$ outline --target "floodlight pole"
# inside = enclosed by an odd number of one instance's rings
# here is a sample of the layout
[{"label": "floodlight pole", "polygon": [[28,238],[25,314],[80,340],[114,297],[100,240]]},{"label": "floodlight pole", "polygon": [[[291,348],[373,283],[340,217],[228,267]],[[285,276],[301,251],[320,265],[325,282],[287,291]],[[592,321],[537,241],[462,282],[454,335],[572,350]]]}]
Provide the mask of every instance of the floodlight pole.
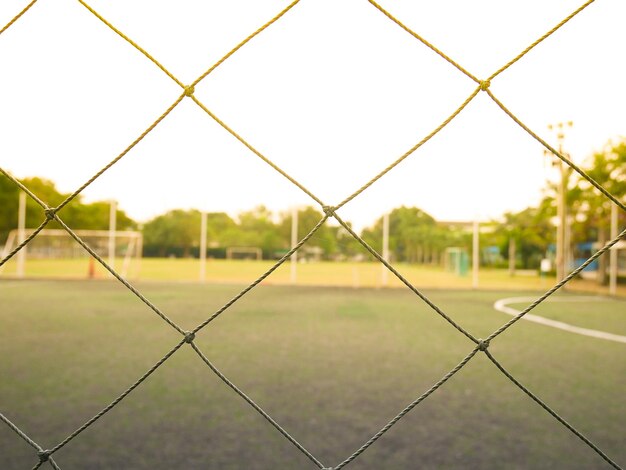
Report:
[{"label": "floodlight pole", "polygon": [[[294,249],[298,242],[298,207],[293,206],[292,211],[291,238],[291,248]],[[297,280],[297,263],[298,255],[297,251],[294,251],[291,256],[291,270],[290,279],[292,284],[295,284]]]},{"label": "floodlight pole", "polygon": [[111,268],[114,269],[115,257],[115,237],[116,225],[117,205],[117,201],[111,199],[110,206],[109,228],[108,251],[108,263]]},{"label": "floodlight pole", "polygon": [[[565,242],[566,220],[565,188],[565,180],[563,170],[563,162],[559,160],[558,164],[561,176],[560,176],[557,205],[557,213],[559,221],[559,225],[557,231],[557,246],[556,261],[557,281],[560,282],[565,276],[565,271],[566,267],[565,262]],[[559,152],[561,151],[559,147]]]},{"label": "floodlight pole", "polygon": [[[614,246],[609,252],[610,259],[609,290],[610,295],[616,295],[617,287],[617,258],[618,252],[616,247]],[[611,203],[611,224],[610,233],[611,239],[615,239],[618,234],[618,208],[615,203]]]},{"label": "floodlight pole", "polygon": [[[390,258],[389,247],[389,214],[387,211],[383,216],[383,251],[382,255],[384,260],[388,263]],[[388,286],[388,268],[384,265],[382,265],[381,278],[381,282],[383,286]]]},{"label": "floodlight pole", "polygon": [[[26,238],[25,228],[26,216],[26,193],[22,191],[19,192],[18,217],[18,237],[17,244],[20,245]],[[24,277],[25,269],[25,259],[26,247],[23,247],[17,254],[17,277]]]},{"label": "floodlight pole", "polygon": [[207,212],[202,210],[201,217],[200,244],[199,252],[200,264],[200,281],[204,282],[206,278],[206,260],[207,238]]},{"label": "floodlight pole", "polygon": [[511,277],[515,277],[516,263],[516,240],[512,234],[509,238],[509,245],[508,254],[509,258],[508,263],[509,274]]},{"label": "floodlight pole", "polygon": [[[566,274],[566,268],[567,250],[566,241],[567,209],[566,203],[567,193],[567,183],[569,178],[570,170],[568,166],[558,157],[556,163],[558,165],[560,180],[558,185],[557,198],[557,215],[559,222],[557,229],[556,252],[556,272],[557,282],[563,280]],[[565,123],[561,122],[547,125],[549,130],[556,130],[556,135],[558,142],[558,150],[559,154],[564,155],[563,150],[563,141],[565,137],[564,130],[565,127],[572,127],[573,123],[571,120]]]},{"label": "floodlight pole", "polygon": [[479,280],[479,229],[479,223],[476,218],[473,223],[472,263],[472,284],[474,289],[478,288]]},{"label": "floodlight pole", "polygon": [[138,280],[141,272],[141,262],[143,255],[143,225],[139,225],[139,237],[138,242],[136,247],[137,251],[136,253],[138,261],[137,260],[137,265],[136,276]]}]

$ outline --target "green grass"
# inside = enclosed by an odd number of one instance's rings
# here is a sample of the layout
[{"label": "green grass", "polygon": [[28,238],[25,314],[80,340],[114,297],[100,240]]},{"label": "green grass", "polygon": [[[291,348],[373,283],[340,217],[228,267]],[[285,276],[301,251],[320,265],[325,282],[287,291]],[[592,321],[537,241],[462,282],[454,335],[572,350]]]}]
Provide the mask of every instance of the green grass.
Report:
[{"label": "green grass", "polygon": [[[579,302],[574,296],[571,302],[546,302],[539,305],[532,313],[547,318],[567,323],[572,325],[626,336],[626,301],[619,299],[599,298],[594,302],[587,301]],[[528,304],[510,304],[510,306],[521,311]]]},{"label": "green grass", "polygon": [[[198,334],[196,343],[212,362],[327,466],[337,465],[381,428],[406,405],[429,388],[471,351],[474,345],[407,290],[298,287],[263,285],[251,292]],[[0,410],[43,447],[51,448],[118,396],[178,342],[181,336],[117,282],[55,281],[1,281],[0,286]],[[116,407],[54,455],[61,468],[105,468],[312,469],[316,468],[210,371],[187,344]],[[507,380],[481,353],[439,390],[424,401],[346,469],[465,468],[498,469],[580,469],[609,468],[606,463]],[[578,336],[522,320],[494,341],[489,349],[506,368],[619,463],[626,465],[624,439],[626,367],[624,345]],[[193,328],[234,296],[243,285],[138,283],[140,290],[185,330]],[[512,295],[510,291],[430,290],[426,295],[474,335],[483,338],[511,318],[492,309],[494,300]],[[0,422],[0,469],[31,468],[37,462],[32,449]],[[624,330],[623,302],[616,302],[606,324],[617,333]],[[570,312],[570,304],[553,304]]]},{"label": "green grass", "polygon": [[[313,286],[382,287],[382,265],[378,262],[312,262],[297,264],[297,284]],[[132,280],[171,281],[198,281],[200,270],[199,260],[190,258],[184,259],[144,258],[140,263],[135,261],[131,264],[126,277]],[[275,261],[225,260],[208,260],[206,266],[206,282],[219,283],[250,283],[274,265]],[[470,289],[473,283],[471,273],[461,277],[438,266],[431,266],[397,263],[395,267],[410,283],[422,288],[448,288]],[[535,271],[519,271],[517,276],[510,277],[507,270],[482,268],[479,273],[479,289],[520,290],[547,290],[556,282],[553,277],[542,278]],[[26,275],[30,278],[86,279],[90,263],[87,258],[54,260],[46,259],[28,259],[26,265]],[[291,284],[291,268],[288,260],[266,280],[265,284],[280,285]],[[568,284],[573,290],[597,293],[607,293],[607,287],[597,286],[594,282],[577,279]],[[12,259],[6,265],[3,273],[4,277],[14,277],[16,273],[16,260]],[[107,279],[112,276],[100,265],[96,264],[96,278]],[[401,281],[388,272],[388,287],[404,287]],[[626,297],[626,285],[620,285],[617,294]],[[116,259],[115,268],[121,272],[123,259]]]}]

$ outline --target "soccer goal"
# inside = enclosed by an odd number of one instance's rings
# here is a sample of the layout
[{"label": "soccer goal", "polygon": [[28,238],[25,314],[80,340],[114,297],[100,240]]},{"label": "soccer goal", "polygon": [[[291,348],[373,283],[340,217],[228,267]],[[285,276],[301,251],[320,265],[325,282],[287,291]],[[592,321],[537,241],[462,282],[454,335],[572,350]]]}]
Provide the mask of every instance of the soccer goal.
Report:
[{"label": "soccer goal", "polygon": [[255,260],[262,260],[262,249],[258,247],[228,247],[226,250],[226,258],[229,260],[240,260],[244,259],[246,260],[250,259]]},{"label": "soccer goal", "polygon": [[[94,266],[91,255],[70,236],[65,230],[58,229],[44,229],[16,255],[16,275],[21,278],[28,274],[28,260],[37,260],[40,264],[46,260],[51,260],[46,271],[52,277],[65,275],[66,273],[56,271],[63,270],[62,263],[54,263],[54,261],[61,261],[85,259],[84,272],[91,278],[94,273]],[[79,230],[73,232],[86,243],[93,251],[114,268],[117,259],[123,261],[119,270],[122,277],[127,277],[132,270],[133,277],[138,277],[142,255],[143,245],[142,233],[138,231]],[[30,236],[31,230],[27,229],[20,233],[19,228],[10,232],[0,255],[0,259],[5,257],[24,239]],[[1,275],[3,272],[4,265],[0,270]]]},{"label": "soccer goal", "polygon": [[467,275],[469,268],[469,256],[466,249],[461,247],[448,247],[445,251],[445,255],[444,262],[446,271],[453,272],[459,276],[463,276]]}]

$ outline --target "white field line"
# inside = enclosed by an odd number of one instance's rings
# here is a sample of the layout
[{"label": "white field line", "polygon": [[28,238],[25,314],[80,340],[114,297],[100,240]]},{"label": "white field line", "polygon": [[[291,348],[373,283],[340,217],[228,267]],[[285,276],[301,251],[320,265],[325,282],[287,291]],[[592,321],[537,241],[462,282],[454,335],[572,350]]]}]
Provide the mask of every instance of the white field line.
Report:
[{"label": "white field line", "polygon": [[[623,336],[596,330],[579,327],[562,322],[545,318],[534,314],[528,313],[521,318],[523,319],[566,331],[573,333],[616,342],[626,343],[626,336]],[[497,300],[492,306],[498,311],[514,316],[518,315],[522,312],[508,306],[508,304],[517,303],[530,303],[537,299],[531,297],[514,297]],[[602,301],[606,299],[595,297],[553,297],[545,300],[552,302],[577,302]]]}]

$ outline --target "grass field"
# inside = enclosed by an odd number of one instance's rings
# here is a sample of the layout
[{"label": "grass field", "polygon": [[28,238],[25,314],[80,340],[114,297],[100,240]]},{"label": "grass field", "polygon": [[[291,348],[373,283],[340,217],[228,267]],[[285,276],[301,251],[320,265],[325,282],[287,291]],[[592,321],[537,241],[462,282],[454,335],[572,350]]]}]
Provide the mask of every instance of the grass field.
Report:
[{"label": "grass field", "polygon": [[[472,350],[474,345],[407,290],[304,287],[260,285],[198,334],[196,344],[216,366],[327,466],[338,465],[410,402],[429,388]],[[45,448],[51,448],[111,402],[179,342],[181,336],[116,281],[18,281],[0,280],[0,411]],[[53,456],[63,469],[137,468],[142,469],[200,468],[207,469],[309,469],[317,468],[212,373],[187,344],[123,401]],[[481,353],[346,468],[362,469],[465,468],[496,469],[581,469],[610,468],[605,462],[506,379]],[[513,375],[593,441],[620,465],[626,465],[625,429],[626,415],[626,362],[624,345],[585,337],[522,321],[493,341],[489,350]],[[139,282],[139,289],[184,329],[192,329],[241,290],[243,285]],[[432,290],[425,293],[472,334],[483,338],[511,318],[492,309],[494,300],[511,296],[511,291]],[[620,334],[626,330],[626,302],[617,300],[599,303],[547,305],[546,315],[563,315],[572,324],[600,324],[604,330]],[[0,422],[0,469],[29,469],[37,462],[33,449]],[[514,295],[538,295],[528,290]]]},{"label": "grass field", "polygon": [[[577,296],[574,296],[570,302],[558,303],[547,302],[543,303],[533,310],[533,313],[542,317],[559,321],[585,328],[609,332],[623,336],[626,336],[626,301],[619,302],[606,298],[597,298],[595,302],[586,301],[587,297],[581,297],[584,301],[579,301]],[[518,303],[509,304],[521,311],[528,304]]]},{"label": "grass field", "polygon": [[[378,262],[311,262],[297,264],[297,285],[359,287],[382,287],[382,265]],[[173,281],[199,281],[200,261],[191,258],[183,259],[145,258],[139,263],[135,260],[130,266],[127,277],[132,280]],[[207,260],[205,282],[218,283],[250,283],[273,265],[276,261],[216,260]],[[473,282],[471,274],[459,276],[440,267],[398,263],[394,265],[403,276],[416,286],[432,288],[472,288]],[[554,277],[541,277],[534,271],[518,271],[518,275],[511,277],[507,270],[486,269],[479,270],[479,288],[486,289],[526,290],[546,290],[555,283]],[[86,279],[89,266],[87,258],[57,260],[28,259],[25,274],[30,278],[47,278]],[[274,272],[265,284],[282,285],[291,284],[291,269],[289,261]],[[567,285],[578,292],[607,293],[607,287],[598,286],[595,282],[576,279]],[[2,273],[8,279],[16,275],[16,259],[11,259]],[[108,279],[111,275],[97,263],[95,276],[100,279]],[[388,287],[404,287],[393,274],[388,273]],[[626,297],[626,283],[618,286],[618,295]],[[123,259],[116,259],[115,268],[121,270]]]}]

